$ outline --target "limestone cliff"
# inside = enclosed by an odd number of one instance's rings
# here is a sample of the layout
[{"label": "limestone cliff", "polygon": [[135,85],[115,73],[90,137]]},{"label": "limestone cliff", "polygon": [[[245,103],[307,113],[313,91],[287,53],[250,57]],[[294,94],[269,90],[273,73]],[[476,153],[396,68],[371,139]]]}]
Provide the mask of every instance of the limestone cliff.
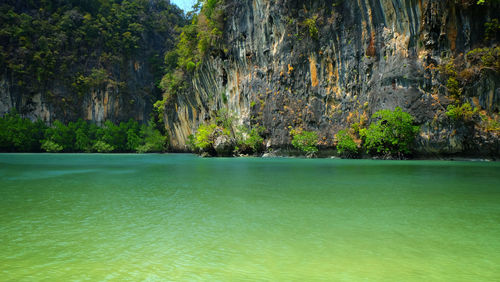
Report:
[{"label": "limestone cliff", "polygon": [[107,120],[116,122],[125,121],[131,118],[140,121],[147,121],[154,103],[160,94],[155,85],[155,79],[151,71],[150,65],[146,60],[139,58],[135,60],[131,60],[127,63],[128,67],[124,70],[120,70],[113,74],[110,72],[109,76],[124,82],[118,83],[112,79],[107,79],[87,90],[82,95],[77,95],[71,87],[56,79],[49,82],[46,89],[30,93],[26,93],[5,76],[0,81],[0,116],[14,109],[33,120],[40,119],[48,123],[58,120],[65,121],[73,121],[79,118],[100,124]]},{"label": "limestone cliff", "polygon": [[118,122],[127,120],[131,118],[140,121],[148,121],[154,104],[161,96],[161,90],[157,87],[162,75],[163,57],[165,52],[173,48],[178,34],[175,27],[184,25],[186,20],[181,10],[164,0],[98,1],[19,1],[6,0],[0,7],[0,116],[15,109],[20,114],[33,120],[41,119],[49,124],[56,120],[64,122],[73,121],[81,118],[100,124],[107,120]]},{"label": "limestone cliff", "polygon": [[[498,132],[487,132],[474,125],[450,121],[445,114],[447,105],[451,103],[445,78],[439,66],[461,59],[469,51],[496,42],[485,43],[485,23],[499,16],[499,4],[478,5],[473,1],[391,0],[237,0],[226,0],[225,5],[224,50],[216,50],[208,56],[194,74],[189,91],[171,98],[166,106],[165,121],[172,148],[176,150],[185,150],[188,137],[199,125],[212,119],[218,109],[226,108],[235,115],[239,124],[259,124],[267,127],[267,145],[276,148],[287,146],[290,142],[289,129],[298,127],[319,132],[321,146],[333,147],[335,133],[355,122],[367,123],[374,112],[381,109],[400,107],[414,116],[422,128],[416,149],[422,154],[468,154],[500,155]],[[491,116],[496,116],[500,108],[500,78],[497,70],[481,68],[472,79],[462,85],[462,99]]]}]

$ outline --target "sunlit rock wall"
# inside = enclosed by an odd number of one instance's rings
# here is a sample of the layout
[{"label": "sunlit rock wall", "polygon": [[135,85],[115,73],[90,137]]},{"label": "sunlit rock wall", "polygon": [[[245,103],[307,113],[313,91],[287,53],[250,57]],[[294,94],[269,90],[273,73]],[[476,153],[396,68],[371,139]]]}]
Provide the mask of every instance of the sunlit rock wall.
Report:
[{"label": "sunlit rock wall", "polygon": [[[444,58],[456,56],[481,45],[483,41],[484,23],[494,17],[498,8],[482,7],[469,3],[449,1],[385,0],[378,1],[368,0],[341,1],[325,0],[245,0],[233,1],[227,0],[224,36],[226,50],[211,55],[196,73],[192,83],[192,90],[171,100],[166,110],[166,125],[174,149],[184,150],[188,135],[194,133],[199,124],[213,119],[218,109],[227,108],[235,115],[239,124],[264,125],[267,129],[268,146],[277,148],[290,144],[289,129],[298,127],[319,132],[321,146],[334,146],[334,133],[356,122],[367,122],[375,111],[400,107],[414,116],[423,129],[417,145],[420,153],[458,153],[470,148],[464,148],[471,133],[446,123],[444,112],[449,101],[446,96],[446,87],[437,77],[437,67]],[[499,112],[500,80],[497,73],[484,73],[478,83],[464,90],[471,103],[485,110]],[[498,140],[492,137],[493,143],[484,148],[471,148],[475,150],[491,150],[486,154],[499,153]],[[305,19],[313,19],[318,30],[317,37],[309,29]],[[435,125],[436,120],[442,121],[439,126]]]}]

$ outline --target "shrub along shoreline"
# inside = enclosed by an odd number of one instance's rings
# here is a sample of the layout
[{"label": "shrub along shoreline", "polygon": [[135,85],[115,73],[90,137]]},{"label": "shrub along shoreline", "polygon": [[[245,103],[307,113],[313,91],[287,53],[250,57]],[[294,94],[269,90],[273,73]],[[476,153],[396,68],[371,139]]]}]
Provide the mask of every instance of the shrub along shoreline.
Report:
[{"label": "shrub along shoreline", "polygon": [[10,113],[0,118],[0,152],[48,152],[55,153],[59,152],[72,153],[109,153],[113,152],[120,153],[126,153],[135,152],[139,153],[156,152],[165,152],[167,148],[167,139],[155,123],[151,121],[147,124],[140,124],[132,119],[127,122],[122,122],[117,125],[108,120],[101,126],[81,119],[77,121],[64,124],[56,119],[50,127],[40,120],[34,122],[15,113]]},{"label": "shrub along shoreline", "polygon": [[[302,128],[289,128],[291,144],[286,146],[266,148],[265,141],[269,133],[266,128],[258,124],[251,126],[235,126],[233,117],[225,110],[218,111],[213,123],[203,124],[187,139],[188,149],[182,153],[191,152],[204,157],[240,157],[244,156],[267,157],[283,157],[332,158],[330,157],[373,159],[456,159],[456,156],[430,156],[416,155],[414,149],[415,139],[420,130],[419,126],[415,125],[414,118],[400,108],[393,110],[382,110],[373,114],[370,125],[363,121],[352,125],[334,135],[335,146],[329,147],[319,146],[318,134],[313,131],[307,131]],[[131,120],[117,124],[107,121],[102,126],[80,119],[65,125],[57,120],[50,126],[39,120],[34,122],[15,113],[10,113],[0,118],[0,152],[40,152],[63,153],[129,153],[168,152],[167,138],[160,124],[152,120],[147,124],[140,125],[137,121]]]},{"label": "shrub along shoreline", "polygon": [[[394,111],[388,110],[382,110],[375,113],[372,117],[372,122],[368,125],[361,123],[352,124],[349,128],[339,131],[336,135],[336,155],[345,158],[359,158],[369,156],[374,158],[393,159],[404,159],[412,156],[415,139],[420,130],[419,126],[415,125],[413,117],[398,107]],[[251,126],[233,126],[234,119],[226,110],[222,110],[217,113],[214,123],[201,124],[195,134],[189,137],[188,144],[191,150],[203,156],[210,156],[214,157],[223,156],[262,155],[265,149],[264,142],[266,135],[266,129],[258,124]],[[291,142],[296,151],[309,158],[317,157],[319,153],[319,138],[317,132],[304,130],[300,127],[295,128],[289,127]],[[280,150],[265,153],[264,155],[274,155],[281,154]],[[292,152],[287,150],[287,156]]]}]

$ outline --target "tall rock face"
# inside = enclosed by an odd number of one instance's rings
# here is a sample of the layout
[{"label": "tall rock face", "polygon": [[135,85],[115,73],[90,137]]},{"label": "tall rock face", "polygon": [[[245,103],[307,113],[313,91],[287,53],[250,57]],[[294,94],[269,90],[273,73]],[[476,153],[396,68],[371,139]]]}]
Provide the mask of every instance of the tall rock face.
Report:
[{"label": "tall rock face", "polygon": [[6,75],[0,79],[0,115],[8,113],[15,109],[24,116],[34,120],[40,119],[50,124],[57,119],[64,122],[74,121],[80,118],[100,124],[107,120],[115,122],[125,121],[131,118],[140,121],[147,121],[152,110],[153,104],[161,94],[156,87],[150,64],[145,58],[130,59],[125,62],[125,67],[115,66],[116,72],[109,72],[108,77],[96,85],[90,87],[81,94],[77,94],[74,89],[64,82],[56,78],[47,82],[42,90],[26,92]]},{"label": "tall rock face", "polygon": [[160,0],[138,1],[77,1],[61,0],[56,3],[35,1],[20,1],[6,0],[0,7],[0,62],[3,66],[0,70],[0,116],[15,110],[23,116],[33,120],[40,119],[49,124],[56,120],[64,122],[74,121],[80,118],[100,124],[107,120],[118,122],[132,119],[145,122],[149,120],[154,104],[161,96],[161,90],[157,87],[162,75],[163,57],[166,52],[173,48],[178,34],[174,27],[184,25],[186,20],[181,10],[168,1]]},{"label": "tall rock face", "polygon": [[[193,78],[191,90],[172,98],[167,105],[165,115],[166,127],[171,139],[171,146],[177,150],[185,150],[188,136],[194,133],[199,124],[213,120],[217,111],[225,108],[235,115],[238,124],[266,126],[268,146],[278,148],[290,144],[290,128],[300,128],[319,132],[321,146],[334,147],[334,134],[354,123],[366,124],[377,110],[399,107],[413,115],[422,128],[415,147],[420,154],[473,154],[500,155],[498,132],[484,132],[470,124],[450,120],[445,113],[451,101],[446,77],[440,69],[448,62],[460,61],[468,51],[485,45],[485,23],[498,16],[499,4],[477,5],[476,1],[374,0],[227,0],[223,50],[214,51],[197,70]],[[496,70],[481,68],[472,80],[462,85],[462,102],[469,102],[476,108],[490,115],[497,115],[500,108],[500,77]]]}]

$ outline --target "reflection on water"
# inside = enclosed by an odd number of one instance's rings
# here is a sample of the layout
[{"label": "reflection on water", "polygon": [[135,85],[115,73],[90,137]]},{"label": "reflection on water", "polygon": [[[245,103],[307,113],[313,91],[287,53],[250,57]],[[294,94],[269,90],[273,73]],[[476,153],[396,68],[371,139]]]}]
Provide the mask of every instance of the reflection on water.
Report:
[{"label": "reflection on water", "polygon": [[104,155],[0,154],[0,280],[158,280],[384,280],[494,281],[500,279],[498,268],[500,264],[500,164],[426,161],[313,160],[291,159],[201,159],[191,155]]}]

